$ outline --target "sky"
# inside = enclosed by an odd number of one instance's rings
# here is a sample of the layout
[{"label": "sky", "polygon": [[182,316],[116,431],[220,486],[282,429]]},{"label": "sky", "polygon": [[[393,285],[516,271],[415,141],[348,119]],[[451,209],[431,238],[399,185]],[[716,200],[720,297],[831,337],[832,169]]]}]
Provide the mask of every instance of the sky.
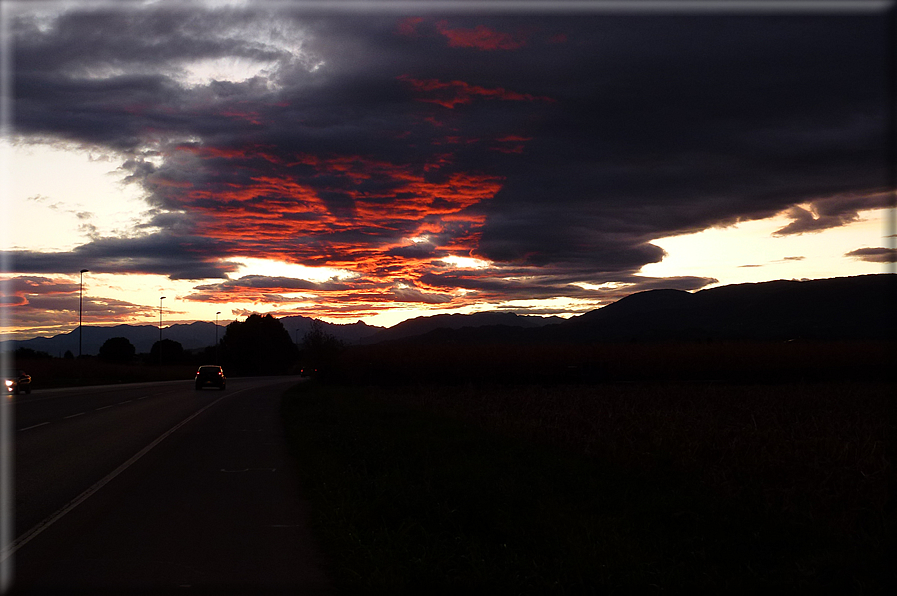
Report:
[{"label": "sky", "polygon": [[146,324],[241,320],[253,312],[388,326],[414,316],[499,309],[520,314],[575,316],[635,292],[662,287],[693,291],[718,285],[784,279],[814,279],[894,271],[894,128],[892,2],[572,2],[469,2],[3,2],[4,129],[0,147],[4,204],[0,315],[8,339],[63,334],[83,325]]}]

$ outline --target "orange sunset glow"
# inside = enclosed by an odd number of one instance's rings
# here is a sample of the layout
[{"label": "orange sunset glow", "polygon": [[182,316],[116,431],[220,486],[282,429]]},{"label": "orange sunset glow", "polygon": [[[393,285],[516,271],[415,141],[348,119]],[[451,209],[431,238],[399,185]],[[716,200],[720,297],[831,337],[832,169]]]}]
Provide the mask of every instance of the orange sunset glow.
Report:
[{"label": "orange sunset glow", "polygon": [[385,325],[428,314],[505,310],[539,316],[573,317],[642,290],[662,287],[692,291],[727,283],[860,275],[894,267],[893,194],[887,165],[889,108],[884,80],[887,43],[872,12],[857,13],[858,35],[836,29],[828,18],[802,12],[785,25],[766,14],[564,12],[431,10],[310,13],[278,3],[225,11],[202,3],[188,6],[102,6],[33,9],[18,4],[6,24],[15,54],[14,112],[3,141],[9,199],[2,290],[3,327],[11,339],[66,333],[76,326],[157,323],[162,309],[166,324],[261,313]]}]

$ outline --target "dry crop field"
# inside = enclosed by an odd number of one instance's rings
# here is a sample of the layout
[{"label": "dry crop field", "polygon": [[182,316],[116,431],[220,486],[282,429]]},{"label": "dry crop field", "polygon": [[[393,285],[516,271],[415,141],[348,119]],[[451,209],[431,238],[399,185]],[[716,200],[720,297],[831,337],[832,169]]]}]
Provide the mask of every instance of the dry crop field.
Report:
[{"label": "dry crop field", "polygon": [[650,472],[662,467],[693,478],[723,498],[750,501],[764,510],[782,514],[847,535],[864,532],[864,526],[880,520],[887,496],[887,471],[888,409],[897,392],[897,386],[885,383],[851,383],[751,385],[672,383],[627,383],[600,385],[509,386],[497,385],[452,387],[434,386],[368,389],[370,397],[425,409],[508,435],[564,448],[629,469]]},{"label": "dry crop field", "polygon": [[284,397],[284,418],[316,510],[315,526],[332,559],[336,584],[348,591],[402,591],[435,584],[447,591],[486,584],[501,592],[523,593],[556,592],[707,589],[746,593],[772,589],[878,593],[894,587],[894,569],[886,555],[895,520],[888,503],[895,383],[857,380],[836,382],[746,383],[644,382],[579,384],[419,383],[376,385],[307,384]]},{"label": "dry crop field", "polygon": [[574,343],[534,343],[499,341],[456,341],[450,336],[443,342],[397,342],[364,346],[350,346],[333,366],[335,375],[347,382],[383,384],[387,383],[428,382],[443,384],[497,381],[514,383],[634,381],[707,380],[742,383],[826,380],[893,379],[897,343],[893,341],[734,341]]}]

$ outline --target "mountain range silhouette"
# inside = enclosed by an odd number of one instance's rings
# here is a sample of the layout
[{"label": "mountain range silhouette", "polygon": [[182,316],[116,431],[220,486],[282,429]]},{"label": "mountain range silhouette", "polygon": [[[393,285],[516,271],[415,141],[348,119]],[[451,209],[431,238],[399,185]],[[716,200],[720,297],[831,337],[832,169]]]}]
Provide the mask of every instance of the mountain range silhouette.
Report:
[{"label": "mountain range silhouette", "polygon": [[[692,292],[670,289],[651,290],[632,294],[604,307],[571,318],[526,316],[508,312],[489,311],[470,314],[442,314],[410,319],[388,328],[373,326],[360,322],[344,325],[323,322],[325,331],[347,344],[410,343],[553,342],[686,341],[719,340],[784,341],[817,340],[888,340],[896,338],[897,273],[812,280],[786,280],[728,285]],[[104,341],[112,337],[127,337],[139,353],[148,352],[159,336],[159,327],[151,325],[84,326],[81,352],[95,355]],[[215,345],[215,327],[210,321],[164,327],[162,337],[177,341],[187,350]],[[78,328],[67,334],[3,343],[3,349],[23,347],[60,356],[67,350],[78,353]],[[293,316],[280,319],[293,339],[300,341],[314,319]],[[221,323],[218,330],[219,339],[224,335],[226,324]]]}]

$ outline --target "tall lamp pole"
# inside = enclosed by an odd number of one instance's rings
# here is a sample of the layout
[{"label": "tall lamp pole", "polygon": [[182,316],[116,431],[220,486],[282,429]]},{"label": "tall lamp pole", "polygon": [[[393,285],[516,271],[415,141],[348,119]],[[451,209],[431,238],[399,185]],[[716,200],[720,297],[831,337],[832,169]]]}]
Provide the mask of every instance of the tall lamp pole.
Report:
[{"label": "tall lamp pole", "polygon": [[160,371],[161,373],[162,359],[162,343],[161,345],[162,337],[162,301],[167,297],[163,296],[160,299],[160,312],[159,335],[159,359]]},{"label": "tall lamp pole", "polygon": [[90,271],[87,269],[80,269],[79,307],[79,358],[82,354],[82,323],[83,301],[83,274]]},{"label": "tall lamp pole", "polygon": [[215,328],[216,334],[216,341],[215,348],[216,346],[215,355],[215,364],[219,364],[218,347],[218,317],[221,313],[219,310],[216,314]]}]

